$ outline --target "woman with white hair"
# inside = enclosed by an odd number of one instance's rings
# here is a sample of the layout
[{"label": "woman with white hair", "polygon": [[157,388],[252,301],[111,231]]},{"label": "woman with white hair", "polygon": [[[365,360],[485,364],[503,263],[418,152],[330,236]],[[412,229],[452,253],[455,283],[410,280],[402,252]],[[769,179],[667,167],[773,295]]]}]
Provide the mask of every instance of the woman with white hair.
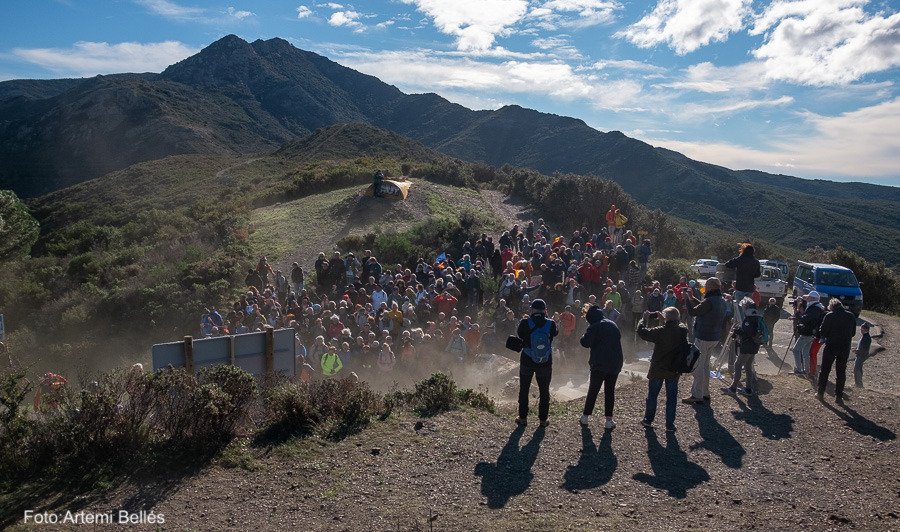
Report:
[{"label": "woman with white hair", "polygon": [[[746,297],[739,302],[744,315],[740,328],[735,326],[733,333],[739,341],[739,354],[734,366],[734,374],[731,386],[722,388],[722,391],[728,394],[734,394],[739,391],[746,396],[750,396],[757,391],[756,375],[753,366],[755,358],[761,344],[757,340],[757,332],[765,326],[756,305],[751,298]],[[737,388],[741,378],[742,368],[746,375],[746,386],[742,389]]]},{"label": "woman with white hair", "polygon": [[686,342],[688,329],[680,323],[680,314],[677,308],[670,306],[655,314],[662,318],[664,325],[647,329],[646,324],[651,315],[649,311],[644,312],[642,322],[639,326],[637,331],[640,338],[654,344],[650,365],[647,376],[649,381],[645,412],[644,416],[641,422],[645,428],[651,428],[656,413],[658,396],[664,383],[666,390],[666,412],[665,425],[668,432],[676,431],[675,420],[676,410],[678,399],[678,382],[679,374],[671,369],[674,364],[676,352],[681,342]]}]

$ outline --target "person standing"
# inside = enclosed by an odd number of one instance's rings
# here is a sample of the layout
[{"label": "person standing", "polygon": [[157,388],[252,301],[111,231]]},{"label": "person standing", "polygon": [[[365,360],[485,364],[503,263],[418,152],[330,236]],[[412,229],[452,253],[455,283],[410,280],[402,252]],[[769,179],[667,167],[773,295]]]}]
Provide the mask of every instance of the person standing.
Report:
[{"label": "person standing", "polygon": [[777,298],[769,298],[767,305],[763,312],[763,320],[769,332],[769,340],[766,347],[770,348],[773,346],[774,332],[774,328],[781,315],[782,307],[777,304]]},{"label": "person standing", "polygon": [[680,322],[680,313],[676,307],[666,307],[660,314],[664,321],[664,325],[648,329],[645,324],[650,316],[649,310],[644,312],[642,322],[639,326],[637,331],[640,338],[654,344],[650,365],[647,376],[648,380],[648,392],[644,417],[641,422],[645,428],[651,428],[656,413],[658,396],[664,383],[666,390],[666,406],[665,423],[667,432],[672,432],[676,430],[675,420],[678,397],[678,382],[679,374],[672,370],[678,346],[682,341],[686,341],[687,329]]},{"label": "person standing", "polygon": [[706,280],[703,301],[697,301],[693,296],[692,291],[683,291],[683,297],[688,313],[695,318],[693,326],[694,330],[694,343],[700,352],[700,356],[692,373],[693,381],[691,396],[682,399],[682,403],[693,404],[702,404],[710,399],[709,384],[710,377],[709,366],[712,352],[718,344],[722,325],[725,319],[726,310],[727,306],[721,292],[721,284],[718,278],[713,277]]},{"label": "person standing", "polygon": [[295,294],[299,294],[303,291],[304,287],[304,273],[302,268],[298,262],[293,262],[291,272],[291,281],[293,285]]},{"label": "person standing", "polygon": [[519,371],[520,383],[518,402],[518,416],[515,423],[523,426],[527,424],[527,417],[529,409],[529,390],[533,377],[537,382],[539,393],[538,416],[542,427],[549,425],[549,407],[550,395],[549,388],[552,375],[552,339],[558,335],[557,324],[546,316],[546,303],[541,299],[536,299],[530,304],[531,315],[521,320],[517,328],[517,336],[522,340],[523,348],[520,358],[520,367]]},{"label": "person standing", "polygon": [[839,299],[833,297],[829,303],[829,311],[823,318],[819,332],[818,337],[825,341],[825,345],[822,359],[822,369],[818,376],[817,399],[823,400],[824,395],[832,365],[836,363],[835,394],[835,402],[843,405],[843,394],[846,378],[846,367],[848,362],[852,339],[856,331],[856,318],[851,312],[847,310]]},{"label": "person standing", "polygon": [[382,197],[381,189],[384,178],[383,172],[379,169],[374,172],[373,178],[373,197]]},{"label": "person standing", "polygon": [[795,313],[796,327],[798,338],[792,350],[795,361],[794,373],[802,375],[813,375],[817,369],[810,366],[810,349],[813,339],[817,335],[825,313],[824,308],[819,301],[820,297],[817,291],[812,291],[802,298],[806,303],[806,307],[801,313],[799,306]]},{"label": "person standing", "polygon": [[734,373],[732,382],[729,387],[723,387],[722,391],[729,394],[734,394],[738,392],[738,385],[740,381],[742,368],[746,374],[746,386],[741,390],[744,395],[751,396],[757,391],[756,375],[753,367],[755,356],[758,352],[760,345],[756,340],[757,334],[762,322],[762,317],[751,298],[746,297],[739,303],[742,311],[745,316],[740,327],[736,327],[733,332],[739,340],[739,354],[734,366]]},{"label": "person standing", "polygon": [[638,256],[638,260],[640,267],[640,277],[642,284],[646,277],[650,255],[652,254],[651,240],[647,239],[644,239],[639,249]]},{"label": "person standing", "polygon": [[606,214],[607,228],[609,237],[613,237],[615,233],[616,223],[616,214],[619,212],[615,205],[611,205],[611,207]]},{"label": "person standing", "polygon": [[869,333],[870,327],[868,323],[864,322],[860,326],[860,338],[856,346],[853,350],[856,356],[854,367],[854,372],[855,386],[858,388],[863,388],[863,364],[869,356],[871,347],[871,337]]},{"label": "person standing", "polygon": [[580,341],[582,346],[590,349],[589,365],[590,369],[590,381],[583,411],[579,421],[583,425],[587,425],[594,408],[601,387],[604,388],[605,429],[610,430],[617,426],[613,419],[613,413],[615,397],[615,384],[624,362],[620,332],[616,324],[605,318],[602,312],[598,306],[594,305],[587,310],[586,319],[590,324]]},{"label": "person standing", "polygon": [[746,297],[752,297],[755,291],[755,278],[760,277],[761,271],[759,262],[755,257],[754,247],[749,243],[741,243],[739,250],[739,255],[726,261],[725,266],[736,270],[734,301],[740,302]]}]

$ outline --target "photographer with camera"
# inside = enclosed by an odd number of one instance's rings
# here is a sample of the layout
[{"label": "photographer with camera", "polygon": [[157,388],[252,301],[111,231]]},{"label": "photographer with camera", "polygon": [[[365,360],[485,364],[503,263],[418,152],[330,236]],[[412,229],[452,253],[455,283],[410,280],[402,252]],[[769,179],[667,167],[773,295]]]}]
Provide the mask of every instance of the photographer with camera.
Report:
[{"label": "photographer with camera", "polygon": [[794,374],[801,375],[814,375],[817,369],[810,366],[810,348],[814,338],[817,334],[825,314],[825,309],[819,301],[820,297],[817,291],[811,291],[802,298],[805,303],[805,309],[800,301],[795,301],[795,314],[791,319],[795,320],[795,325],[798,338],[793,349],[795,363]]},{"label": "photographer with camera", "polygon": [[[651,428],[656,413],[658,397],[664,383],[666,390],[666,402],[665,425],[667,431],[672,432],[676,431],[675,420],[677,403],[678,385],[679,374],[671,369],[680,343],[682,338],[686,338],[687,330],[680,322],[680,314],[677,308],[669,306],[661,312],[651,314],[648,310],[644,312],[642,322],[639,326],[637,332],[640,338],[654,344],[653,351],[647,376],[649,381],[645,412],[641,424],[646,428]],[[664,319],[664,325],[652,328],[647,328],[646,323],[652,317]]]}]

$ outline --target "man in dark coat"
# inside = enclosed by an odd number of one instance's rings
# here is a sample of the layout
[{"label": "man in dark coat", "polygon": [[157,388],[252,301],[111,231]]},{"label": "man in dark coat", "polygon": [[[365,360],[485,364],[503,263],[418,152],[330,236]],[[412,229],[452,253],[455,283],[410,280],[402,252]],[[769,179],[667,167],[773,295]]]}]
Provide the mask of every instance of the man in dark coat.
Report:
[{"label": "man in dark coat", "polygon": [[531,341],[532,331],[543,327],[549,322],[549,335],[552,345],[552,338],[558,335],[558,329],[556,323],[546,317],[546,303],[541,299],[535,299],[531,305],[531,317],[520,320],[517,330],[517,335],[522,341],[524,346],[520,358],[520,368],[519,372],[520,382],[518,416],[515,423],[526,426],[529,407],[529,390],[532,379],[536,378],[539,391],[539,418],[541,427],[546,427],[548,423],[550,394],[549,387],[552,375],[552,353],[546,362],[541,363],[535,362],[528,353],[534,348]]},{"label": "man in dark coat", "polygon": [[740,251],[738,256],[730,259],[725,263],[725,267],[732,268],[736,270],[734,301],[740,302],[746,297],[752,297],[755,290],[755,278],[759,277],[761,270],[759,262],[755,257],[755,252],[753,246],[747,242],[740,245]]},{"label": "man in dark coat", "polygon": [[856,319],[852,313],[845,308],[840,300],[836,298],[832,298],[829,303],[829,311],[825,316],[822,321],[818,337],[825,341],[822,363],[822,368],[818,378],[817,399],[823,400],[832,364],[836,363],[835,396],[836,403],[843,404],[843,394],[846,378],[846,371],[852,340],[856,331]]},{"label": "man in dark coat", "polygon": [[582,346],[590,349],[589,365],[590,369],[590,382],[580,423],[587,426],[589,417],[593,411],[601,386],[604,387],[605,429],[610,430],[616,426],[613,416],[615,384],[624,362],[620,332],[615,323],[605,318],[599,306],[592,305],[586,314],[586,318],[590,325],[580,340]]},{"label": "man in dark coat", "polygon": [[656,413],[658,396],[664,382],[666,389],[666,430],[673,433],[676,429],[675,418],[678,396],[678,382],[679,374],[671,369],[674,364],[676,349],[682,341],[686,341],[687,335],[687,328],[680,323],[680,313],[676,307],[667,307],[660,313],[665,325],[648,329],[645,324],[650,316],[650,311],[644,311],[642,323],[638,327],[638,335],[641,339],[653,343],[654,347],[647,376],[649,380],[645,414],[641,422],[645,428],[651,428]]}]

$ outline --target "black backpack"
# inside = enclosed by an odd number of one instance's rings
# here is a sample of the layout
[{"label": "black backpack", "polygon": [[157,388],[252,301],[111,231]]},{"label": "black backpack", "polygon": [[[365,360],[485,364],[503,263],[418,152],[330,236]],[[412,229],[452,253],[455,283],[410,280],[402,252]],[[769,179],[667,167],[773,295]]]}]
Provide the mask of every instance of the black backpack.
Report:
[{"label": "black backpack", "polygon": [[683,329],[681,341],[676,349],[675,356],[673,359],[671,370],[680,374],[687,374],[693,371],[700,356],[700,350],[694,345],[688,342],[687,337],[687,330]]}]

